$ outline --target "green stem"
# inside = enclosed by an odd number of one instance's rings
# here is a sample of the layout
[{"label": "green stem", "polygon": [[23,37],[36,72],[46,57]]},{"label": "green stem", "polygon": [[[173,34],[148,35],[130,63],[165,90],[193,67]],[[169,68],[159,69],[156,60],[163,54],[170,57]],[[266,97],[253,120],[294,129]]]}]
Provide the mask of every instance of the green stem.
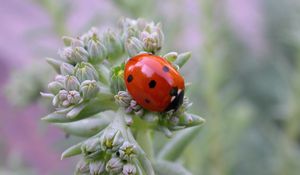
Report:
[{"label": "green stem", "polygon": [[147,128],[139,128],[139,131],[138,129],[136,137],[137,141],[142,148],[148,156],[148,157],[152,162],[154,159],[154,155],[152,142],[151,133],[150,133],[151,131]]}]

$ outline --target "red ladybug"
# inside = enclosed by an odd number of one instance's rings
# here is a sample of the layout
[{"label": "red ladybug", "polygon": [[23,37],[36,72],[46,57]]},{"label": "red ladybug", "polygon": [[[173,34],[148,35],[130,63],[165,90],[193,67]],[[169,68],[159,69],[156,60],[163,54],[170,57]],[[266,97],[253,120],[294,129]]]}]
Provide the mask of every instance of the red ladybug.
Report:
[{"label": "red ladybug", "polygon": [[183,77],[178,73],[168,61],[161,57],[149,54],[140,54],[129,59],[125,66],[124,78],[126,85],[128,91],[132,97],[139,105],[148,110],[157,112],[161,112],[168,111],[172,109],[177,110],[183,101],[184,93],[185,86]]}]

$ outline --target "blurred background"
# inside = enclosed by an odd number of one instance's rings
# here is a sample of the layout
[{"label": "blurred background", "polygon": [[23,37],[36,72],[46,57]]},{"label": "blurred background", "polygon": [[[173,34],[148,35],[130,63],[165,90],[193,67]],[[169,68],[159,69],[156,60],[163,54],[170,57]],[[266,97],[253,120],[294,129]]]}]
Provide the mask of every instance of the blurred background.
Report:
[{"label": "blurred background", "polygon": [[[53,126],[41,122],[40,118],[48,113],[47,104],[40,99],[39,94],[51,79],[54,73],[44,60],[45,57],[57,57],[57,50],[63,46],[61,39],[62,35],[76,36],[86,32],[90,27],[95,26],[104,29],[108,27],[116,27],[120,17],[143,18],[162,23],[165,36],[165,44],[163,52],[176,51],[180,52],[192,51],[192,58],[182,71],[186,81],[194,83],[187,94],[193,102],[192,110],[208,121],[194,141],[189,145],[180,161],[196,175],[300,175],[300,4],[299,0],[148,0],[91,0],[87,1],[73,0],[1,0],[0,13],[1,26],[0,31],[0,175],[53,175],[72,174],[75,166],[76,158],[60,161],[60,153],[66,148],[81,139],[80,138],[68,137],[61,131]],[[158,135],[157,139],[165,141],[168,139]]]}]

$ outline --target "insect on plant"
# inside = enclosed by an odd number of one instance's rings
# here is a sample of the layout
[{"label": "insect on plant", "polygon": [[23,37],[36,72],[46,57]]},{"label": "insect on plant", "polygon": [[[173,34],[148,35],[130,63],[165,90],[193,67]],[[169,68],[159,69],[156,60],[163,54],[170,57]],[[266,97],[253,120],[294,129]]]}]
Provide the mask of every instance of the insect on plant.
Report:
[{"label": "insect on plant", "polygon": [[[94,175],[103,174],[137,174],[141,175],[190,174],[183,166],[175,162],[180,156],[185,147],[194,137],[199,132],[199,128],[185,129],[194,126],[200,125],[205,122],[200,116],[186,112],[191,105],[184,93],[186,89],[184,79],[179,71],[192,55],[188,52],[179,54],[175,52],[171,52],[161,55],[164,37],[160,24],[146,21],[142,19],[135,20],[124,18],[120,20],[120,28],[115,31],[110,29],[102,34],[95,28],[76,38],[68,37],[63,37],[65,48],[59,50],[60,59],[47,58],[47,62],[53,67],[57,74],[53,81],[48,84],[48,92],[40,94],[46,98],[51,99],[55,111],[42,118],[42,120],[53,123],[70,135],[80,136],[86,138],[81,142],[72,146],[62,153],[62,159],[80,154],[81,158],[76,167],[75,174],[90,174]],[[154,136],[158,132],[163,132],[167,137],[171,137],[168,143],[160,150],[154,150],[152,141]],[[174,130],[179,132],[174,134]]]}]

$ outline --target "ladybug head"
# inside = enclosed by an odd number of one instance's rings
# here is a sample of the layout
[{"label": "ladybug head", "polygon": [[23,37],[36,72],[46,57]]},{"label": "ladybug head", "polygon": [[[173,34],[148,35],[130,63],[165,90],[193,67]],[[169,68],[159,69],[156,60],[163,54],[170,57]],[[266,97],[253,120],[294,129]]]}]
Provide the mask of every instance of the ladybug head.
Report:
[{"label": "ladybug head", "polygon": [[178,91],[176,88],[176,90],[172,97],[171,102],[165,110],[166,111],[168,111],[174,109],[175,111],[182,105],[184,96],[184,90],[179,89]]}]

